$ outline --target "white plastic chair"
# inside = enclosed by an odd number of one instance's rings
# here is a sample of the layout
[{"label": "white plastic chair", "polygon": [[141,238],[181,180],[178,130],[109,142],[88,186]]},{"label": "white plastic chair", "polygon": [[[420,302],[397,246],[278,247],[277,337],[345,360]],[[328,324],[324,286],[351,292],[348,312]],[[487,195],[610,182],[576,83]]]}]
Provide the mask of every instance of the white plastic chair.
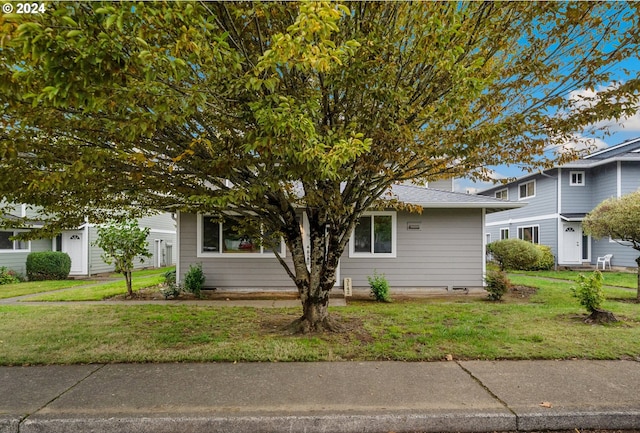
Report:
[{"label": "white plastic chair", "polygon": [[613,256],[613,254],[607,254],[607,255],[600,257],[597,258],[597,267],[599,267],[599,264],[602,263],[602,270],[605,270],[607,263],[609,266],[610,271],[611,269],[611,259]]}]

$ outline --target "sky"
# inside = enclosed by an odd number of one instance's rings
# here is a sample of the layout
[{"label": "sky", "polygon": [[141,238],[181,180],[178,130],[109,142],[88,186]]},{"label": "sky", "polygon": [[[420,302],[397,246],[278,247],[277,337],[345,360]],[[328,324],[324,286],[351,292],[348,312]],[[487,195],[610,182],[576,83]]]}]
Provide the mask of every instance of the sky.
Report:
[{"label": "sky", "polygon": [[[597,132],[593,134],[589,134],[584,131],[574,131],[572,140],[566,146],[583,149],[587,146],[595,145],[597,149],[600,149],[616,145],[628,140],[640,137],[640,111],[633,116],[616,121],[614,119],[594,125]],[[456,192],[473,193],[492,187],[495,183],[489,182],[474,182],[468,179],[455,179],[454,186]],[[488,168],[493,169],[495,179],[514,178],[529,174],[515,166],[493,166]],[[636,77],[640,72],[640,56],[634,59],[630,59],[620,64],[614,72],[613,78],[618,81],[626,79],[623,68],[635,72]],[[565,97],[575,99],[581,95],[590,96],[602,88],[593,90],[585,89],[575,89]]]}]

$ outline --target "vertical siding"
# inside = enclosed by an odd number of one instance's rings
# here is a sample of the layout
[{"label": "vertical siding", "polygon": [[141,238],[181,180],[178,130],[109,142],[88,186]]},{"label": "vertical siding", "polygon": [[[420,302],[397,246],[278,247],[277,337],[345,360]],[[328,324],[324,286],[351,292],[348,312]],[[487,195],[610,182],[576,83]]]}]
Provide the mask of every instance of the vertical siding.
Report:
[{"label": "vertical siding", "polygon": [[[374,271],[384,273],[392,288],[429,287],[479,287],[483,285],[483,262],[484,258],[483,243],[482,210],[478,209],[425,209],[422,215],[399,213],[397,219],[397,258],[350,258],[347,251],[341,261],[341,277],[352,277],[354,287],[368,287],[367,276],[373,275]],[[407,222],[421,222],[421,231],[408,231]]]}]

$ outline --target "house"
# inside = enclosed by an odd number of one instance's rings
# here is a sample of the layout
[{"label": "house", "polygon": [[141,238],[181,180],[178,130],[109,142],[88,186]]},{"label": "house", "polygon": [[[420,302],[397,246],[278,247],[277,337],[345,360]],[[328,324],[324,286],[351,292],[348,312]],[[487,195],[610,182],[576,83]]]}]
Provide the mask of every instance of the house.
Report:
[{"label": "house", "polygon": [[514,208],[488,215],[486,219],[487,242],[509,238],[518,238],[549,246],[556,257],[557,264],[562,266],[595,265],[598,257],[613,253],[611,265],[622,267],[636,267],[634,250],[609,239],[594,239],[583,233],[581,220],[596,206],[605,199],[625,195],[640,188],[640,137],[596,152],[576,161],[541,172],[525,176],[507,184],[496,186],[480,192],[481,195],[508,200],[528,201],[526,208]]},{"label": "house", "polygon": [[[64,231],[54,239],[37,239],[29,241],[20,241],[11,239],[14,235],[29,229],[16,229],[9,227],[0,228],[0,267],[6,267],[22,274],[26,274],[26,260],[29,253],[37,251],[61,251],[67,253],[71,259],[71,267],[70,276],[84,276],[113,271],[113,265],[107,265],[101,258],[102,250],[93,244],[97,239],[97,226],[88,222],[76,229]],[[145,258],[143,262],[135,261],[136,268],[169,266],[175,263],[176,226],[171,214],[164,213],[138,219],[140,227],[149,227],[148,248],[153,257]],[[31,206],[21,204],[12,206],[8,217],[25,218],[34,221],[33,225],[37,227],[39,214],[37,210]]]},{"label": "house", "polygon": [[[362,216],[340,261],[336,285],[341,288],[345,278],[350,278],[354,288],[368,287],[367,277],[375,272],[384,273],[392,288],[432,288],[447,289],[484,287],[485,245],[484,224],[486,214],[497,210],[517,208],[525,204],[505,201],[493,198],[407,185],[397,185],[391,190],[398,200],[424,207],[422,214],[391,210],[367,212]],[[205,286],[209,288],[267,290],[294,289],[294,285],[271,250],[262,247],[252,248],[250,240],[238,238],[231,226],[216,222],[204,215],[189,213],[178,213],[178,257],[177,270],[178,280],[182,281],[191,264],[201,263],[206,277]],[[299,221],[303,233],[308,232],[306,217],[301,211]],[[277,248],[287,261],[291,261],[283,242]],[[452,181],[435,185],[452,189]]]}]

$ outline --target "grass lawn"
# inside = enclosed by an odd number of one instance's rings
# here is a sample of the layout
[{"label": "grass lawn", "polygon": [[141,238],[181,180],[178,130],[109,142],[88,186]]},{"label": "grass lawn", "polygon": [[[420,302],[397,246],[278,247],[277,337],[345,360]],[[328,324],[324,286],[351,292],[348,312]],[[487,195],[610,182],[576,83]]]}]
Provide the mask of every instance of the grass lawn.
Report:
[{"label": "grass lawn", "polygon": [[[637,288],[637,273],[603,271],[602,273],[604,280],[604,284],[606,285],[630,288]],[[580,273],[589,274],[591,271],[572,271],[512,271],[515,273],[526,275],[560,279],[575,281]]]},{"label": "grass lawn", "polygon": [[240,361],[441,360],[450,354],[456,359],[562,359],[566,358],[619,359],[640,357],[640,305],[628,302],[636,293],[628,289],[605,289],[609,299],[604,305],[621,319],[620,323],[603,326],[587,325],[581,321],[587,314],[571,295],[569,281],[551,281],[524,275],[512,276],[513,283],[539,287],[538,292],[530,298],[509,297],[503,302],[490,302],[478,297],[460,295],[450,299],[428,298],[384,304],[369,301],[349,302],[349,306],[332,308],[330,313],[349,328],[351,332],[303,336],[287,335],[281,328],[297,318],[302,309],[264,309],[177,305],[173,306],[137,305],[0,306],[0,365],[123,362]]},{"label": "grass lawn", "polygon": [[66,280],[59,280],[57,281],[36,281],[12,284],[4,285],[0,285],[0,299],[3,299],[32,294],[56,290],[74,287],[74,286],[83,285],[94,283],[94,281]]},{"label": "grass lawn", "polygon": [[[27,301],[99,301],[111,297],[127,293],[124,277],[120,274],[113,274],[110,276],[122,278],[118,281],[86,287],[80,287],[59,292],[44,294],[39,296],[29,297]],[[137,271],[133,272],[132,287],[134,291],[147,287],[156,286],[164,281],[164,273],[173,268],[169,267],[165,268]],[[85,282],[85,285],[90,284],[95,282]]]}]

